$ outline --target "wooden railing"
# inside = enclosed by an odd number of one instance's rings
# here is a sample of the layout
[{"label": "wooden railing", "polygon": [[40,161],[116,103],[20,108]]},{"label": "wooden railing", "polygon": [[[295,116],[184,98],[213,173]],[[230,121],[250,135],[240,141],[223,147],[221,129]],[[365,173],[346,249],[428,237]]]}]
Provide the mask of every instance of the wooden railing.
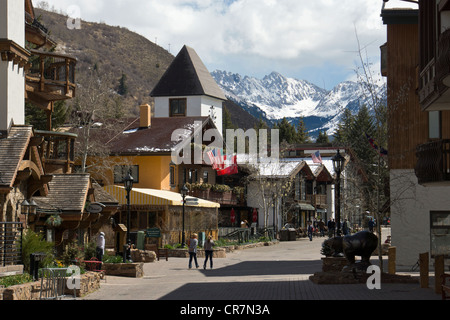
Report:
[{"label": "wooden railing", "polygon": [[419,184],[440,183],[450,182],[450,140],[439,140],[426,143],[417,147],[416,156],[417,154],[417,163],[415,168],[415,172],[418,179]]},{"label": "wooden railing", "polygon": [[436,57],[427,64],[420,73],[420,77],[419,100],[423,110],[426,110],[432,103],[449,89],[450,85],[450,30],[447,30],[440,34],[438,44],[438,49]]},{"label": "wooden railing", "polygon": [[22,259],[22,237],[23,227],[22,223],[16,222],[0,222],[0,266],[3,266],[20,264]]},{"label": "wooden railing", "polygon": [[211,190],[193,190],[189,192],[190,197],[191,196],[210,201],[218,203],[224,205],[236,205],[245,203],[244,197],[236,194],[231,191],[223,192],[215,192]]},{"label": "wooden railing", "polygon": [[56,99],[58,95],[60,95],[59,100],[61,100],[74,97],[76,88],[75,81],[76,64],[77,60],[71,56],[35,50],[30,50],[32,56],[30,60],[31,66],[27,73],[27,83],[38,83],[38,92],[45,94],[45,93],[49,94],[49,99]]},{"label": "wooden railing", "polygon": [[319,206],[323,207],[327,205],[327,195],[319,194],[307,194],[306,197],[306,201],[316,207]]},{"label": "wooden railing", "polygon": [[42,142],[38,147],[40,156],[45,166],[45,173],[70,173],[73,165],[74,165],[74,147],[77,134],[55,132],[51,131],[43,131],[35,130],[35,137],[42,137]]}]

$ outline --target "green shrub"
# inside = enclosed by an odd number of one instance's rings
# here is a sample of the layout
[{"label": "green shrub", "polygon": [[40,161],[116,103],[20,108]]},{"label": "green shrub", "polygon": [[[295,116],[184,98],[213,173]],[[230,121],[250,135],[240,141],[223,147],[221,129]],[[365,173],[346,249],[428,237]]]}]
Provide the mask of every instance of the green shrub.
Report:
[{"label": "green shrub", "polygon": [[42,268],[47,267],[52,265],[54,260],[54,243],[45,241],[43,238],[43,234],[38,234],[31,230],[27,230],[23,232],[22,241],[22,261],[24,265],[24,271],[30,273],[30,254],[39,252],[45,254],[45,258],[40,262],[39,267]]},{"label": "green shrub", "polygon": [[87,243],[84,248],[84,259],[87,260],[91,260],[91,258],[96,257],[96,242],[94,241],[90,241],[92,242]]},{"label": "green shrub", "polygon": [[23,273],[23,274],[16,275],[3,277],[0,278],[0,286],[4,286],[6,288],[12,286],[26,283],[34,281],[31,275],[27,273]]},{"label": "green shrub", "polygon": [[74,242],[67,245],[61,257],[63,264],[67,266],[71,265],[76,264],[76,261],[79,261],[84,260],[85,252],[84,254],[83,248],[76,243],[75,244]]},{"label": "green shrub", "polygon": [[[123,257],[121,256],[115,255],[117,256],[108,255],[110,254],[106,253],[105,254],[103,257],[103,263],[123,263]],[[126,263],[129,263],[129,261],[126,261]]]},{"label": "green shrub", "polygon": [[326,256],[327,257],[331,256],[333,253],[333,249],[324,242],[322,244],[321,252],[320,252],[321,254]]},{"label": "green shrub", "polygon": [[212,184],[211,190],[215,192],[228,192],[232,190],[228,185],[218,184],[214,184],[213,186]]}]

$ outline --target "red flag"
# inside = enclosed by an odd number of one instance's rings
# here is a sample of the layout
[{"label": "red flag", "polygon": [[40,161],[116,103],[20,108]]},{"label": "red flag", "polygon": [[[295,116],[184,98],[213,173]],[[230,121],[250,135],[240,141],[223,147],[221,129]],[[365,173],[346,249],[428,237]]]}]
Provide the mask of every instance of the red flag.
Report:
[{"label": "red flag", "polygon": [[256,208],[254,208],[253,211],[252,218],[253,222],[257,222],[258,216],[258,214]]},{"label": "red flag", "polygon": [[231,210],[230,218],[231,222],[231,223],[235,223],[235,217],[236,219],[235,215],[235,212],[233,207]]},{"label": "red flag", "polygon": [[229,155],[227,160],[226,160],[224,164],[223,169],[217,171],[217,175],[219,176],[226,175],[230,175],[238,173],[237,158],[236,154],[235,156]]}]

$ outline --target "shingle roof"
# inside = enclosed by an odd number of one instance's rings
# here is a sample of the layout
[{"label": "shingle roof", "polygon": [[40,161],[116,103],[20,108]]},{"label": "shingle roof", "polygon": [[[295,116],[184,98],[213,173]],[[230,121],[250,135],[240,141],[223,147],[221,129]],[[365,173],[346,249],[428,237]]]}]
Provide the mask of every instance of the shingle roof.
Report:
[{"label": "shingle roof", "polygon": [[[170,118],[152,118],[150,128],[138,128],[130,129],[119,135],[109,143],[110,149],[112,154],[144,154],[167,153],[171,153],[181,141],[171,141],[172,133],[178,129],[184,131],[184,136],[189,137],[193,135],[195,129],[199,129],[194,123],[201,122],[203,128],[209,124],[213,125],[209,117],[174,117]],[[135,125],[139,126],[138,120]]]},{"label": "shingle roof", "polygon": [[49,194],[45,197],[33,197],[41,210],[57,210],[77,212],[83,212],[86,201],[89,188],[90,178],[90,174],[55,174],[49,184]]},{"label": "shingle roof", "polygon": [[16,176],[18,167],[26,152],[27,147],[31,137],[32,137],[32,126],[12,126],[7,138],[0,139],[0,187],[12,187]]},{"label": "shingle roof", "polygon": [[164,96],[190,96],[205,95],[224,100],[227,100],[223,92],[217,84],[195,51],[195,50],[187,46],[184,46],[164,74],[151,93],[151,97]]}]

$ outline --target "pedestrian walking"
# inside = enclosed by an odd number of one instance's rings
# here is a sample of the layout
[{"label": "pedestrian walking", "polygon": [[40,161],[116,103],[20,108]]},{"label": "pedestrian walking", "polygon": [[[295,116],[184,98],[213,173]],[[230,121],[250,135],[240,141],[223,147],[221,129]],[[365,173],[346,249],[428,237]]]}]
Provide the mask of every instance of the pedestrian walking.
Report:
[{"label": "pedestrian walking", "polygon": [[194,260],[197,269],[198,267],[199,269],[199,265],[197,261],[197,249],[198,241],[197,237],[198,237],[196,233],[194,233],[191,238],[189,242],[189,269],[193,268],[192,267],[192,260]]},{"label": "pedestrian walking", "polygon": [[330,219],[328,222],[328,230],[330,239],[333,235],[334,235],[335,231],[336,224],[334,220],[335,219]]},{"label": "pedestrian walking", "polygon": [[104,253],[105,247],[105,233],[101,231],[97,239],[96,253],[96,257],[98,261],[102,261]]},{"label": "pedestrian walking", "polygon": [[205,243],[204,247],[205,255],[205,259],[204,263],[203,268],[206,269],[206,267],[208,259],[210,260],[210,267],[212,270],[213,266],[213,251],[214,241],[212,240],[212,236],[210,235]]},{"label": "pedestrian walking", "polygon": [[347,219],[344,219],[343,225],[342,229],[343,227],[343,232],[344,236],[349,234],[349,230],[348,223]]},{"label": "pedestrian walking", "polygon": [[373,220],[373,218],[370,218],[370,221],[368,223],[369,231],[373,233],[374,229],[375,223]]},{"label": "pedestrian walking", "polygon": [[308,222],[307,233],[310,240],[311,241],[312,241],[313,231],[313,227],[311,223],[312,222]]},{"label": "pedestrian walking", "polygon": [[320,233],[321,238],[322,237],[324,236],[325,226],[325,225],[322,219],[321,218],[318,224],[319,229]]}]

